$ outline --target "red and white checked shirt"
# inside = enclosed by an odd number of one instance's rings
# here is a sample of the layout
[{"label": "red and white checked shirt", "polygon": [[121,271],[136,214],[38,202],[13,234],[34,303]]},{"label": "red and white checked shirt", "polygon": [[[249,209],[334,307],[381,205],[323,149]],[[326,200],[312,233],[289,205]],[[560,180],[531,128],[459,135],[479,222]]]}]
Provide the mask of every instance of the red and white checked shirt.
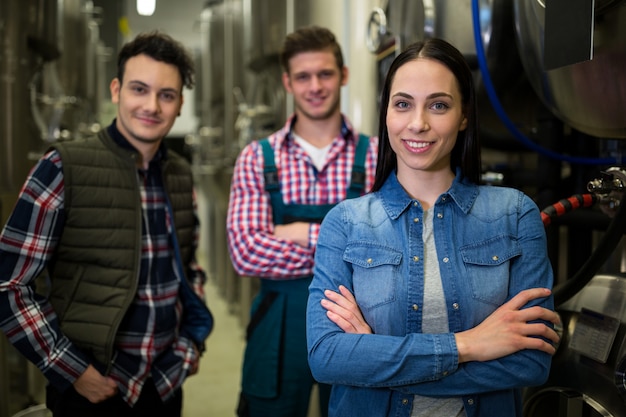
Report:
[{"label": "red and white checked shirt", "polygon": [[[311,224],[309,231],[309,246],[305,248],[293,242],[273,237],[274,228],[270,196],[265,190],[263,153],[261,145],[255,141],[246,146],[241,152],[235,164],[231,186],[227,220],[228,245],[233,266],[238,274],[273,279],[297,278],[312,275],[314,254],[319,230],[319,224]],[[335,204],[345,199],[350,182],[358,135],[344,116],[341,134],[333,140],[323,168],[318,171],[307,153],[294,141],[291,131],[296,116],[292,116],[282,129],[270,135],[269,141],[274,151],[280,187],[285,204],[305,204],[310,205]],[[378,149],[378,137],[371,137],[365,160],[366,181],[365,190],[370,191],[374,180]]]}]

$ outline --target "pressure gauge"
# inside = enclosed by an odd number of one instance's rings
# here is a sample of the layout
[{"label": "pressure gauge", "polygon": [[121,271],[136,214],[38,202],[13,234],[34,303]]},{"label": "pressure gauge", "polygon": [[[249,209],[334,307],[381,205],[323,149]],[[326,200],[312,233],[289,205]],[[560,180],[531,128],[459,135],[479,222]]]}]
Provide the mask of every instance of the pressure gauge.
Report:
[{"label": "pressure gauge", "polygon": [[383,40],[387,35],[387,20],[385,12],[382,8],[376,7],[371,13],[366,33],[366,42],[368,50],[373,53],[377,53],[380,46],[383,42]]}]

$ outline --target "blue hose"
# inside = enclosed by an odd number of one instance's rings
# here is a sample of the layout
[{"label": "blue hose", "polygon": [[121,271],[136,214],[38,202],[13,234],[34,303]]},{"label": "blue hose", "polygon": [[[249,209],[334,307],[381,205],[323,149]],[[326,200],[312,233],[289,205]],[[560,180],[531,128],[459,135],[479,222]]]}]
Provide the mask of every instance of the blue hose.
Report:
[{"label": "blue hose", "polygon": [[567,156],[542,147],[531,140],[520,131],[510,119],[500,103],[491,79],[486,60],[486,56],[483,44],[480,23],[480,11],[479,0],[472,0],[472,13],[474,37],[476,49],[476,53],[484,87],[485,88],[491,103],[496,113],[505,126],[512,135],[530,149],[536,152],[554,159],[576,164],[609,165],[617,164],[619,162],[614,158],[602,158],[598,159]]}]

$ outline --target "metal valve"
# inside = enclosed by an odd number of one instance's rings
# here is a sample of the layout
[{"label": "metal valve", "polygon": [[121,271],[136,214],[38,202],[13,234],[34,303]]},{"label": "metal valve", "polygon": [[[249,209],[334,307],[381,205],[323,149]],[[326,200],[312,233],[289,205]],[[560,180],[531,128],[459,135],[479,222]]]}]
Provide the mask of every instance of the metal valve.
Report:
[{"label": "metal valve", "polygon": [[619,207],[626,185],[626,173],[623,169],[616,167],[612,167],[601,173],[601,177],[589,181],[587,185],[587,190],[598,197],[598,202],[603,212],[612,218]]}]

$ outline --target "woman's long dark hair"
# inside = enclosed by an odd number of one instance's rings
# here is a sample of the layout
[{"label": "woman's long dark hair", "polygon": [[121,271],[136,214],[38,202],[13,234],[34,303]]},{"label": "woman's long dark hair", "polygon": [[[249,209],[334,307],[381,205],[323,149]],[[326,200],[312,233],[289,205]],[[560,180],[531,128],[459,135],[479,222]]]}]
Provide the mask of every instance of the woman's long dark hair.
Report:
[{"label": "woman's long dark hair", "polygon": [[398,69],[408,62],[421,58],[436,60],[444,65],[453,73],[459,84],[461,94],[463,113],[468,122],[465,130],[459,132],[456,143],[451,153],[451,169],[455,172],[457,167],[461,169],[462,175],[478,185],[480,179],[481,167],[480,147],[478,133],[477,108],[474,84],[471,71],[465,59],[458,49],[444,40],[435,38],[411,44],[395,58],[388,71],[381,94],[379,126],[379,147],[377,169],[372,191],[376,191],[380,189],[389,175],[397,169],[397,157],[390,144],[386,122],[391,86]]}]

